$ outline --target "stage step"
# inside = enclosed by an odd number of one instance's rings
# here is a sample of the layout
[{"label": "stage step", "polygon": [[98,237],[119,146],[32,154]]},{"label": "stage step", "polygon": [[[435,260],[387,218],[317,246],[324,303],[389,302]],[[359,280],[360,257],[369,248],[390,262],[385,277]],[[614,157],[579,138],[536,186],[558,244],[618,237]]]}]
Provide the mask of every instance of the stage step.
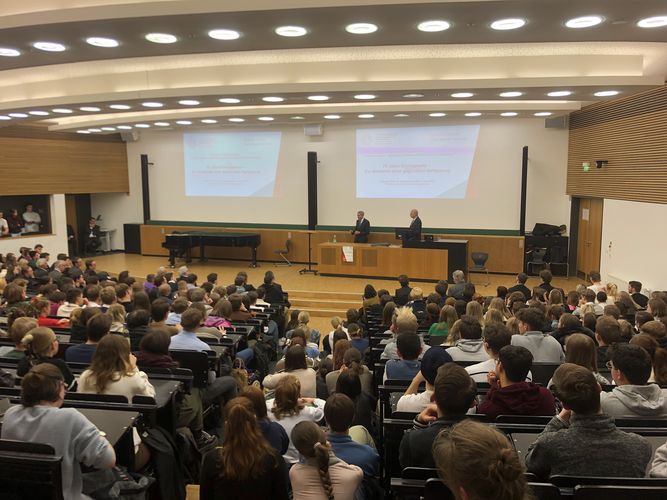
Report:
[{"label": "stage step", "polygon": [[293,306],[293,309],[297,309],[300,311],[308,311],[311,317],[324,318],[331,318],[334,316],[338,316],[342,319],[345,319],[346,315],[346,309],[322,308],[298,307]]},{"label": "stage step", "polygon": [[356,303],[360,303],[363,292],[361,289],[359,293],[351,292],[328,291],[306,290],[286,290],[289,294],[290,300],[294,298],[317,300],[338,300],[351,301]]},{"label": "stage step", "polygon": [[347,310],[351,308],[358,309],[361,307],[361,301],[339,300],[335,299],[313,298],[307,298],[293,297],[290,293],[290,302],[293,308],[311,308],[315,309],[320,308],[326,308]]}]

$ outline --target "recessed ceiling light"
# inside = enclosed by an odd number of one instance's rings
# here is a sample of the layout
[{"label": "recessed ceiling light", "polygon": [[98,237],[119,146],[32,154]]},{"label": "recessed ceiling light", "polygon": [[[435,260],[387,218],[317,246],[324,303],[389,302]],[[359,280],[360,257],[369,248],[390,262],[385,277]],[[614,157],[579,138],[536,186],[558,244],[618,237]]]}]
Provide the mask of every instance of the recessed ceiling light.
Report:
[{"label": "recessed ceiling light", "polygon": [[564,90],[562,91],[553,91],[548,93],[547,95],[550,97],[564,97],[568,96],[572,94],[572,93],[573,92]]},{"label": "recessed ceiling light", "polygon": [[265,102],[273,102],[271,103],[283,102],[284,100],[284,98],[283,97],[275,96],[267,96],[262,98],[262,100]]},{"label": "recessed ceiling light", "polygon": [[378,27],[374,24],[370,23],[354,23],[346,26],[345,30],[352,34],[369,34],[377,31]]},{"label": "recessed ceiling light", "polygon": [[228,104],[236,104],[241,102],[240,99],[236,98],[221,98],[217,100],[221,103]]},{"label": "recessed ceiling light", "polygon": [[111,104],[113,105],[109,105],[109,108],[117,110],[127,110],[131,109],[131,106],[124,104]]},{"label": "recessed ceiling light", "polygon": [[28,114],[20,112],[11,112],[13,113],[8,113],[9,116],[15,118],[27,118],[28,116]]},{"label": "recessed ceiling light", "polygon": [[511,30],[523,27],[526,23],[525,19],[517,18],[510,18],[506,19],[497,20],[491,23],[490,27],[495,30]]},{"label": "recessed ceiling light", "polygon": [[523,92],[517,91],[508,91],[506,92],[499,93],[500,97],[508,98],[519,97],[523,95]]},{"label": "recessed ceiling light", "polygon": [[323,95],[310,95],[312,96],[308,96],[307,99],[313,101],[327,101],[331,98],[329,96]]},{"label": "recessed ceiling light", "polygon": [[619,94],[621,92],[614,90],[606,90],[608,91],[603,91],[595,92],[594,95],[598,97],[606,97],[615,96]]},{"label": "recessed ceiling light", "polygon": [[116,129],[115,127],[105,126],[106,127],[101,127],[101,130],[106,131],[115,131]]},{"label": "recessed ceiling light", "polygon": [[128,125],[118,125],[116,128],[120,130],[128,130],[132,129],[132,127]]},{"label": "recessed ceiling light", "polygon": [[439,32],[444,31],[450,28],[450,23],[446,21],[442,20],[430,20],[419,23],[417,27],[419,31],[426,32]]},{"label": "recessed ceiling light", "polygon": [[179,120],[175,122],[179,125],[191,125],[192,123],[191,121],[187,120]]},{"label": "recessed ceiling light", "polygon": [[566,27],[575,29],[582,28],[586,28],[590,27],[595,26],[603,22],[604,18],[599,16],[583,16],[568,20],[565,24]]},{"label": "recessed ceiling light", "polygon": [[371,100],[376,98],[378,96],[371,94],[358,94],[354,96],[354,99],[361,100]]},{"label": "recessed ceiling light", "polygon": [[0,56],[7,57],[17,57],[21,55],[20,51],[16,50],[16,49],[0,47]]},{"label": "recessed ceiling light", "polygon": [[228,121],[236,123],[241,123],[245,121],[245,119],[244,118],[234,117],[233,118],[229,118]]},{"label": "recessed ceiling light", "polygon": [[149,108],[160,108],[164,106],[164,104],[159,102],[144,102],[143,101],[142,106]]},{"label": "recessed ceiling light", "polygon": [[0,121],[6,121],[11,120],[11,117],[4,115],[0,115]]},{"label": "recessed ceiling light", "polygon": [[145,35],[145,39],[149,41],[154,43],[165,44],[169,44],[174,43],[178,40],[177,37],[171,34],[161,33],[150,33]]},{"label": "recessed ceiling light", "polygon": [[81,134],[90,134],[91,132],[87,130],[77,130],[76,133]]},{"label": "recessed ceiling light", "polygon": [[29,111],[29,114],[35,116],[48,116],[49,114],[48,112],[40,110],[37,110],[33,111]]},{"label": "recessed ceiling light", "polygon": [[170,126],[170,123],[168,122],[155,122],[154,125],[160,127],[166,127]]},{"label": "recessed ceiling light", "polygon": [[73,113],[73,110],[68,108],[56,108],[52,109],[52,112],[62,114],[69,114]]},{"label": "recessed ceiling light", "polygon": [[481,116],[482,113],[478,112],[469,112],[464,114],[466,115],[464,116],[469,117],[476,117]]},{"label": "recessed ceiling light", "polygon": [[226,29],[215,29],[217,30],[212,30],[208,32],[208,36],[214,39],[221,40],[227,40],[225,41],[234,40],[240,38],[240,33],[234,30]]},{"label": "recessed ceiling light", "polygon": [[196,106],[200,104],[200,101],[192,99],[183,99],[185,100],[180,100],[179,99],[178,104],[188,106]]},{"label": "recessed ceiling light", "polygon": [[87,43],[94,46],[104,48],[113,48],[119,46],[119,42],[115,39],[102,37],[90,37],[86,39]]},{"label": "recessed ceiling light", "polygon": [[136,128],[150,128],[150,124],[140,123],[133,126]]},{"label": "recessed ceiling light", "polygon": [[202,118],[201,123],[208,124],[213,124],[218,123],[218,121],[214,119],[203,119]]},{"label": "recessed ceiling light", "polygon": [[98,107],[88,106],[84,106],[79,108],[81,111],[92,112],[98,112],[102,110]]},{"label": "recessed ceiling light", "polygon": [[446,113],[442,112],[432,112],[434,113],[429,113],[429,116],[432,117],[442,117],[446,116]]},{"label": "recessed ceiling light", "polygon": [[518,115],[518,113],[516,112],[504,112],[500,114],[503,117],[513,117]]},{"label": "recessed ceiling light", "polygon": [[359,118],[365,119],[374,118],[375,115],[373,114],[359,114],[358,117]]},{"label": "recessed ceiling light", "polygon": [[637,26],[643,28],[653,28],[667,26],[667,16],[656,16],[654,17],[647,18],[640,20],[637,24]]},{"label": "recessed ceiling light", "polygon": [[407,117],[410,115],[403,113],[397,113],[399,114],[395,114],[394,117],[401,118]]},{"label": "recessed ceiling light", "polygon": [[305,35],[309,32],[306,28],[299,26],[282,26],[275,29],[275,33],[281,36],[288,37],[300,37]]},{"label": "recessed ceiling light", "polygon": [[323,118],[330,120],[336,120],[341,118],[341,116],[336,114],[328,114],[323,116],[325,117]]},{"label": "recessed ceiling light", "polygon": [[89,132],[94,133],[100,132],[103,131],[99,128],[89,128],[88,130]]},{"label": "recessed ceiling light", "polygon": [[533,116],[542,117],[549,116],[553,114],[550,112],[538,112],[533,114],[535,115]]},{"label": "recessed ceiling light", "polygon": [[33,43],[33,47],[40,50],[50,52],[61,52],[66,50],[66,47],[62,44],[54,42],[45,42],[42,41]]},{"label": "recessed ceiling light", "polygon": [[303,120],[306,118],[302,116],[293,116],[291,117],[290,118],[290,119],[295,120]]},{"label": "recessed ceiling light", "polygon": [[410,93],[406,94],[403,94],[402,97],[405,98],[413,99],[414,98],[423,98],[424,96],[424,94],[418,93]]},{"label": "recessed ceiling light", "polygon": [[274,119],[273,117],[267,116],[261,116],[257,118],[257,119],[261,121],[273,121]]},{"label": "recessed ceiling light", "polygon": [[459,92],[451,94],[451,97],[458,98],[468,98],[473,96],[474,94],[470,92]]}]

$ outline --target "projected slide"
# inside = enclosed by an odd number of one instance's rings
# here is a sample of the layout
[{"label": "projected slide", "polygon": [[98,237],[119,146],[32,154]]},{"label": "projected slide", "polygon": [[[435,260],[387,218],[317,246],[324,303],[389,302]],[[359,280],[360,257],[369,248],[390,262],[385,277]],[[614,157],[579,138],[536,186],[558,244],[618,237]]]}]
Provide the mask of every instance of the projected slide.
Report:
[{"label": "projected slide", "polygon": [[461,199],[465,197],[478,137],[479,125],[370,129],[358,129],[356,136],[356,198],[436,198]]},{"label": "projected slide", "polygon": [[281,140],[281,132],[230,132],[228,133],[202,133],[184,134],[184,152],[185,190],[186,196],[226,196],[249,197],[273,197]]}]

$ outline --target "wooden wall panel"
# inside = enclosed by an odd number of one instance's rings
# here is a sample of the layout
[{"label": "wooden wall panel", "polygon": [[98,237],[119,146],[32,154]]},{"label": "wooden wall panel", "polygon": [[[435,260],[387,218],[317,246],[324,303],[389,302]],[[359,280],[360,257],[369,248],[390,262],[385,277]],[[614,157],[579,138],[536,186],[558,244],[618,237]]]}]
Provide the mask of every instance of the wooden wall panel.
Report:
[{"label": "wooden wall panel", "polygon": [[[572,114],[570,120],[567,186],[566,191],[569,195],[667,204],[667,112],[667,85],[625,98],[594,104]],[[596,169],[595,160],[608,160],[608,164],[600,169]],[[587,173],[583,171],[582,162],[588,162],[592,165]]]},{"label": "wooden wall panel", "polygon": [[62,134],[45,132],[44,130],[16,127],[18,130],[9,128],[0,130],[0,178],[6,180],[15,179],[17,182],[3,182],[2,194],[34,194],[128,192],[129,187],[126,145],[119,139],[78,137],[74,134]]}]

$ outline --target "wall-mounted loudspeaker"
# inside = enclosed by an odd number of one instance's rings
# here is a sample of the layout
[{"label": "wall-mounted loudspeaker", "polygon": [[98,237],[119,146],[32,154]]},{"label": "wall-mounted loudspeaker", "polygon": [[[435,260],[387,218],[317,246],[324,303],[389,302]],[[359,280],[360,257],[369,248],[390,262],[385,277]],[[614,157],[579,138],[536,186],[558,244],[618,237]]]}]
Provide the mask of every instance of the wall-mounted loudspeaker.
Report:
[{"label": "wall-mounted loudspeaker", "polygon": [[120,133],[121,137],[124,142],[135,142],[139,140],[139,131],[135,130],[130,130],[132,131],[123,131]]},{"label": "wall-mounted loudspeaker", "polygon": [[549,118],[545,118],[545,128],[567,129],[569,125],[569,116],[565,115],[557,117]]},{"label": "wall-mounted loudspeaker", "polygon": [[320,124],[310,124],[304,126],[304,134],[309,137],[314,136],[319,136],[323,135],[323,126]]}]

